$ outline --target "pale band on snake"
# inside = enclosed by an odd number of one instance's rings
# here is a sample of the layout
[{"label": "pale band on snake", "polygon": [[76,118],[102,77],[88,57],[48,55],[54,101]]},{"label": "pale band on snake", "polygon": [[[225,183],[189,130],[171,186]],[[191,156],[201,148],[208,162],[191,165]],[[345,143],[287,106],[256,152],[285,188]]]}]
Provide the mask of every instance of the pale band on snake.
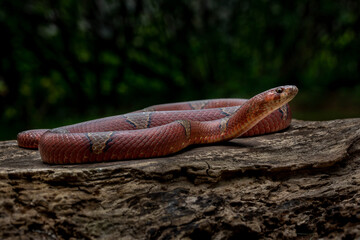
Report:
[{"label": "pale band on snake", "polygon": [[227,141],[240,136],[252,136],[275,132],[285,129],[290,125],[292,116],[288,102],[294,98],[298,91],[297,87],[289,85],[271,89],[261,93],[249,99],[221,99],[205,100],[157,105],[132,113],[98,119],[57,128],[52,130],[44,129],[29,130],[19,133],[17,137],[18,145],[25,148],[39,149],[43,162],[51,164],[63,164],[101,162],[106,161],[158,157],[176,153],[190,145],[212,143]]}]

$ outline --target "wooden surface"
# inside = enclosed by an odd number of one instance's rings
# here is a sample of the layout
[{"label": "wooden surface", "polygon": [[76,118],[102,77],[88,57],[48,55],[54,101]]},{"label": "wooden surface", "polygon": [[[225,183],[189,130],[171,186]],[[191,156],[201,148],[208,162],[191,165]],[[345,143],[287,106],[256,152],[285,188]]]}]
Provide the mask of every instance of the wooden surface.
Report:
[{"label": "wooden surface", "polygon": [[237,239],[241,237],[268,239],[293,238],[309,239],[322,238],[360,238],[360,119],[349,119],[322,122],[307,122],[294,120],[290,128],[283,132],[256,137],[235,139],[226,143],[192,147],[168,157],[138,160],[76,165],[49,165],[42,163],[38,151],[17,148],[16,141],[0,141],[0,238],[18,238],[67,239],[71,237],[78,239],[118,239],[194,239],[200,236],[204,239]]}]

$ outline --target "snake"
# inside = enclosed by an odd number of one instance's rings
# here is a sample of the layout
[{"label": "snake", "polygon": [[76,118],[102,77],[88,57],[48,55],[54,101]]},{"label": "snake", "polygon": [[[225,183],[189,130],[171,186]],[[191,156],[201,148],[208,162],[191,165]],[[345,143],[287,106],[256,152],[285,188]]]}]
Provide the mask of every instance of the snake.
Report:
[{"label": "snake", "polygon": [[42,161],[49,164],[67,164],[86,163],[159,157],[174,154],[191,145],[209,144],[227,141],[238,137],[262,135],[279,131],[288,128],[291,122],[292,114],[288,103],[294,98],[298,91],[297,86],[287,85],[270,89],[256,95],[249,99],[217,99],[172,103],[156,105],[137,111],[125,114],[97,119],[52,129],[37,129],[20,132],[17,137],[18,146],[24,148],[39,149]]}]

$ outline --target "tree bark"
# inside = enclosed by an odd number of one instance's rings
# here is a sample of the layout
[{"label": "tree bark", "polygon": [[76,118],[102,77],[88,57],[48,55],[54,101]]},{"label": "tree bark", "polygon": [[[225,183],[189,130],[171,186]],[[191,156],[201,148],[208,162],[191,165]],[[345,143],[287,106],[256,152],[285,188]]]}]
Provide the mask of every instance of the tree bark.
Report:
[{"label": "tree bark", "polygon": [[339,238],[349,239],[360,238],[360,118],[319,122],[314,122],[294,120],[290,128],[283,132],[256,137],[242,138],[219,144],[192,147],[170,157],[76,165],[47,165],[42,162],[38,151],[18,148],[15,140],[0,142],[0,238],[67,239],[72,237],[79,239],[194,239],[200,238],[205,239],[294,239]]}]

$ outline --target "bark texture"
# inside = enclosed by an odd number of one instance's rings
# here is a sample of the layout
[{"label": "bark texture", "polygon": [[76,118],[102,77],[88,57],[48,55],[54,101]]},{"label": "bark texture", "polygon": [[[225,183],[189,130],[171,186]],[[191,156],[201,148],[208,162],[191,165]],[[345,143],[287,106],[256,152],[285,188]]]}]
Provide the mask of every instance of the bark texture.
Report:
[{"label": "bark texture", "polygon": [[38,151],[17,148],[16,141],[0,142],[0,238],[67,239],[161,239],[251,239],[315,239],[320,238],[349,239],[360,238],[360,118],[319,122],[309,122],[294,120],[290,128],[283,132],[256,137],[235,139],[229,142],[207,146],[192,147],[168,157],[139,160],[63,166],[43,164]]}]

